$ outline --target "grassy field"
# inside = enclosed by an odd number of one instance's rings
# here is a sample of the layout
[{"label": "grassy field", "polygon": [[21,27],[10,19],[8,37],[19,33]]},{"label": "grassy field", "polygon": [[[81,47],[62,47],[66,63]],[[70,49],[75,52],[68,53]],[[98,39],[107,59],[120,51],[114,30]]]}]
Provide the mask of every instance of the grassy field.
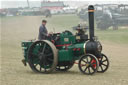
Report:
[{"label": "grassy field", "polygon": [[117,30],[111,30],[101,31],[97,30],[96,33],[100,40],[112,42],[120,44],[128,44],[128,29],[121,29]]},{"label": "grassy field", "polygon": [[[21,41],[26,40],[35,39],[36,37],[37,39],[39,26],[41,25],[41,20],[46,18],[40,16],[20,16],[16,17],[11,17],[1,18],[1,44],[0,67],[0,75],[1,73],[0,79],[0,83],[3,85],[86,85],[84,84],[93,85],[91,84],[100,85],[127,85],[128,83],[128,75],[127,77],[128,67],[127,69],[128,64],[127,59],[128,61],[128,29],[120,29],[115,31],[111,30],[104,31],[96,30],[96,34],[102,42],[104,48],[103,52],[109,56],[110,63],[110,67],[107,72],[106,72],[102,74],[98,74],[98,73],[92,76],[90,76],[84,75],[80,73],[77,65],[75,65],[72,69],[67,72],[55,72],[51,74],[37,74],[33,72],[32,71],[29,67],[30,66],[24,67],[22,63],[21,64],[21,59],[23,59],[23,55],[21,45]],[[53,31],[53,27],[57,33],[65,30],[69,30],[73,32],[72,27],[77,25],[80,21],[77,16],[73,15],[56,15],[51,18],[47,18],[48,23],[47,25],[48,31]]]}]

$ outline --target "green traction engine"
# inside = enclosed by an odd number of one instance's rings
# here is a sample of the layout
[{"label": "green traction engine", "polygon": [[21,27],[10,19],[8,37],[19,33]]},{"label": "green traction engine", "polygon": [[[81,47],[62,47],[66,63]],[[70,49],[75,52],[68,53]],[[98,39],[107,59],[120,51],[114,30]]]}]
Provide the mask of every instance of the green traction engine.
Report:
[{"label": "green traction engine", "polygon": [[77,30],[78,32],[74,35],[69,31],[67,31],[67,30],[61,33],[55,33],[50,35],[47,39],[48,40],[34,41],[28,41],[22,42],[22,47],[24,51],[24,58],[23,62],[25,66],[26,64],[27,63],[28,63],[30,67],[34,72],[41,73],[50,73],[53,71],[66,71],[70,69],[75,63],[75,61],[79,62],[77,63],[80,71],[84,74],[90,75],[95,73],[97,72],[102,73],[106,71],[108,69],[109,65],[109,61],[107,57],[102,53],[102,46],[100,42],[98,41],[94,35],[94,8],[91,4],[88,8],[89,18],[89,37],[88,39],[88,35],[85,34],[83,29],[80,28],[80,25]]}]

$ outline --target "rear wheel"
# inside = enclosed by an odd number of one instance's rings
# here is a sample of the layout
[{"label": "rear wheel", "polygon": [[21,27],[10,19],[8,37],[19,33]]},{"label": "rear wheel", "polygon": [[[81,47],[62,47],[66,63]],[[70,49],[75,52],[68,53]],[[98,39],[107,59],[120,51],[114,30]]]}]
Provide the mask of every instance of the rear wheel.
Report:
[{"label": "rear wheel", "polygon": [[102,57],[98,59],[99,61],[99,68],[97,72],[102,73],[104,73],[106,70],[107,72],[107,70],[109,66],[109,61],[106,55],[102,54],[101,53]]},{"label": "rear wheel", "polygon": [[88,54],[84,55],[80,58],[78,66],[80,71],[84,74],[91,75],[95,73],[96,72],[97,72],[99,65],[97,58],[93,55],[91,54]]},{"label": "rear wheel", "polygon": [[28,51],[28,61],[29,65],[34,72],[43,73],[48,73],[52,72],[56,68],[58,60],[57,51],[56,47],[49,41],[48,40],[44,40],[42,41],[37,41],[33,43],[30,47]]}]

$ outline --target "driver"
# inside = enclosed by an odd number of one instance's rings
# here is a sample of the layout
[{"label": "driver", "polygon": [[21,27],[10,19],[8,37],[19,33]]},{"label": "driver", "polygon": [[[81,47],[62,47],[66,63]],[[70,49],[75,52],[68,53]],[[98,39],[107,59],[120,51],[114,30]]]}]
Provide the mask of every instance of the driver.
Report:
[{"label": "driver", "polygon": [[42,20],[42,24],[39,28],[39,31],[38,40],[43,40],[47,39],[48,35],[48,32],[46,26],[47,21],[46,20]]}]

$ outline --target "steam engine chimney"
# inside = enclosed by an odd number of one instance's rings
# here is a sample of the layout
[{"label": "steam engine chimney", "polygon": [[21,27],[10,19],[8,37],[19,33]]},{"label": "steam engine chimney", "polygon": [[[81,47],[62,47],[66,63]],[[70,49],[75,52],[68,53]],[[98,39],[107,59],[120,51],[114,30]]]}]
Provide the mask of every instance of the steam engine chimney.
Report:
[{"label": "steam engine chimney", "polygon": [[89,5],[88,9],[89,21],[89,29],[90,41],[94,41],[94,6],[93,5]]}]

